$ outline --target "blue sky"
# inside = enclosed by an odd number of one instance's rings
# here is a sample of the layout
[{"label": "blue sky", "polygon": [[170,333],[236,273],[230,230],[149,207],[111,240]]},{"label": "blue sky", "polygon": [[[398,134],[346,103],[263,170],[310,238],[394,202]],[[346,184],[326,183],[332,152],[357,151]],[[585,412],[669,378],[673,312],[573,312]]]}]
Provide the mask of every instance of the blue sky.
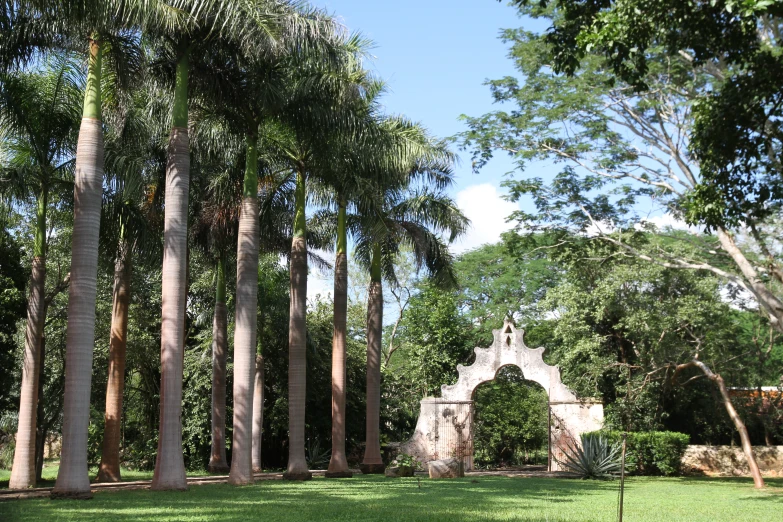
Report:
[{"label": "blue sky", "polygon": [[[359,31],[376,43],[372,53],[375,59],[366,65],[387,82],[390,91],[383,100],[387,113],[402,114],[425,125],[431,132],[440,137],[452,136],[466,128],[458,119],[461,113],[477,116],[493,110],[492,98],[483,81],[514,74],[512,63],[507,57],[507,46],[497,38],[501,28],[517,27],[522,24],[514,8],[493,0],[405,0],[391,1],[369,0],[314,0],[313,4],[334,13],[350,31]],[[469,153],[463,151],[457,171],[457,183],[451,193],[475,224],[470,233],[454,250],[461,251],[498,240],[500,232],[507,228],[505,219],[515,206],[500,199],[502,175],[512,169],[512,163],[506,158],[494,160],[478,175],[471,173]]]}]

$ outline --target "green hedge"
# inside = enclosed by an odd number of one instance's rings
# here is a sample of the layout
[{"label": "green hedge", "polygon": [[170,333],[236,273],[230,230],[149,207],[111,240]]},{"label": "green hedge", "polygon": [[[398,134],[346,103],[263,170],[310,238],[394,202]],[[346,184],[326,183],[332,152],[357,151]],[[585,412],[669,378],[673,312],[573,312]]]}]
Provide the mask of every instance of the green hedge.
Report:
[{"label": "green hedge", "polygon": [[[681,460],[689,443],[689,435],[676,432],[666,432],[655,431],[651,432],[628,432],[626,460],[628,468],[641,475],[662,475],[671,476],[679,474],[681,466]],[[622,443],[622,433],[618,431],[610,431],[603,430],[586,434],[604,436],[612,443]]]}]

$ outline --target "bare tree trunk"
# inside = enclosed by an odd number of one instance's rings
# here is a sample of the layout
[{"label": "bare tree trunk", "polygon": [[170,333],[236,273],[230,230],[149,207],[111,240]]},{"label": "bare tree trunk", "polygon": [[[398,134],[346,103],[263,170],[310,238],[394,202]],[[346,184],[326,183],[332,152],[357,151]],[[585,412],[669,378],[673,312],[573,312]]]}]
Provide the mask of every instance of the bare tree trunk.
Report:
[{"label": "bare tree trunk", "polygon": [[257,170],[257,137],[254,131],[247,134],[247,157],[242,205],[239,224],[237,255],[237,282],[235,319],[233,411],[234,417],[231,469],[228,483],[236,485],[251,484],[254,479],[252,468],[252,435],[255,363],[255,358],[257,349],[258,281],[259,233]]},{"label": "bare tree trunk", "polygon": [[374,246],[371,273],[371,279],[368,298],[367,327],[367,365],[366,444],[364,457],[361,467],[362,473],[369,474],[379,474],[385,471],[380,449],[380,369],[383,311],[383,297],[380,266],[380,249],[378,245]]},{"label": "bare tree trunk", "polygon": [[332,449],[330,462],[326,474],[327,478],[345,478],[353,476],[349,470],[345,452],[346,429],[345,424],[346,408],[346,335],[347,313],[347,287],[348,283],[347,260],[347,254],[339,247],[339,238],[335,264],[334,287],[334,323],[332,357]]},{"label": "bare tree trunk", "polygon": [[112,317],[110,337],[108,378],[106,391],[105,418],[101,461],[97,477],[97,482],[121,482],[120,459],[121,426],[123,407],[123,400],[125,381],[125,370],[128,324],[128,315],[130,299],[131,249],[127,240],[121,240],[115,265]]},{"label": "bare tree trunk", "polygon": [[227,332],[227,320],[225,273],[225,262],[221,254],[217,268],[216,299],[213,320],[212,358],[212,411],[211,428],[212,434],[211,455],[208,467],[209,472],[225,473],[229,471],[226,456],[225,427],[226,421],[226,358],[228,349]]},{"label": "bare tree trunk", "polygon": [[174,120],[169,139],[166,184],[166,200],[164,224],[164,252],[162,277],[161,379],[160,396],[160,425],[158,443],[158,451],[152,485],[154,490],[187,490],[182,443],[182,390],[185,332],[185,310],[187,294],[187,237],[189,174],[189,139],[187,125],[187,90],[188,62],[187,51],[178,58],[174,106]]},{"label": "bare tree trunk", "polygon": [[262,355],[256,355],[255,380],[253,406],[253,426],[252,435],[253,439],[252,450],[252,464],[253,472],[263,472],[262,460],[263,422],[264,383],[264,360]]},{"label": "bare tree trunk", "polygon": [[41,369],[41,349],[45,316],[45,299],[44,295],[46,270],[45,265],[45,258],[36,256],[32,262],[32,270],[27,310],[27,318],[25,340],[25,347],[22,370],[22,385],[20,395],[20,406],[15,450],[9,489],[21,489],[34,487],[36,483],[35,463],[36,447],[36,431],[39,385]]},{"label": "bare tree trunk", "polygon": [[65,381],[61,460],[56,484],[51,493],[52,497],[88,498],[92,497],[89,480],[87,455],[93,351],[95,339],[95,314],[100,217],[103,175],[103,136],[101,120],[101,45],[93,38],[90,42],[90,55],[84,109],[77,147],[74,190],[74,214],[66,344]]},{"label": "bare tree trunk", "polygon": [[756,488],[763,488],[765,484],[756,461],[746,426],[734,407],[724,382],[721,376],[713,372],[707,365],[700,361],[696,360],[678,367],[677,371],[692,366],[696,366],[712,381],[717,384],[726,410],[737,430],[740,436],[742,448],[748,462],[748,465]]},{"label": "bare tree trunk", "polygon": [[287,470],[282,477],[289,480],[309,480],[312,476],[308,469],[305,453],[305,414],[306,392],[306,337],[307,259],[305,205],[305,175],[302,168],[297,172],[297,178],[293,240],[290,261],[290,307],[289,340],[289,454]]},{"label": "bare tree trunk", "polygon": [[[41,339],[38,390],[37,420],[36,439],[36,445],[35,470],[36,482],[42,480],[42,472],[44,461],[45,443],[48,432],[45,419],[44,396],[43,397],[45,369],[45,350],[46,338],[44,334]],[[49,306],[44,306],[44,316]]]}]

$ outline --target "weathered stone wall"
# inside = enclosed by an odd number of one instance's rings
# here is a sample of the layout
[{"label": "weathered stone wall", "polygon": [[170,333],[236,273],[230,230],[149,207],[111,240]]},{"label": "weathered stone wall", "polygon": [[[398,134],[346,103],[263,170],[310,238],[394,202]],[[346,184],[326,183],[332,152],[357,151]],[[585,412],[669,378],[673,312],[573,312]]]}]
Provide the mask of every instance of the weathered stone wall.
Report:
[{"label": "weathered stone wall", "polygon": [[[684,473],[696,473],[719,476],[750,476],[748,465],[741,447],[720,446],[689,445],[682,459]],[[763,475],[773,477],[783,477],[783,446],[754,446],[753,451],[760,469]]]},{"label": "weathered stone wall", "polygon": [[[425,463],[430,461],[462,456],[467,470],[472,468],[473,456],[472,437],[473,401],[457,401],[435,398],[426,398],[421,401],[421,409],[414,434],[409,441],[400,446],[400,452],[415,456],[420,461]],[[455,425],[455,420],[458,425],[465,424],[461,436]]]},{"label": "weathered stone wall", "polygon": [[422,400],[420,414],[415,432],[409,441],[400,446],[400,451],[413,455],[423,462],[462,455],[467,469],[472,469],[473,393],[477,386],[484,382],[493,380],[502,367],[512,365],[519,367],[524,377],[541,385],[548,393],[552,418],[551,441],[552,452],[555,458],[552,463],[552,470],[558,469],[556,459],[562,458],[563,449],[579,440],[581,433],[601,429],[603,422],[603,406],[595,401],[579,399],[562,383],[559,368],[548,365],[542,359],[544,348],[531,349],[524,345],[523,331],[519,331],[507,320],[502,329],[494,330],[494,344],[488,348],[475,348],[475,362],[470,366],[458,365],[459,378],[455,384],[442,386],[441,398],[426,398]]}]

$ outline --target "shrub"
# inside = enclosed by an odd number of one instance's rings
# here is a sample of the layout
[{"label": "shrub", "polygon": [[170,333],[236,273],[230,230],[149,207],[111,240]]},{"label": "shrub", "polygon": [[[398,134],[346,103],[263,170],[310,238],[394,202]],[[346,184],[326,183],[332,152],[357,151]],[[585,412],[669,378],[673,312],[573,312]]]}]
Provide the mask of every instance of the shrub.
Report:
[{"label": "shrub", "polygon": [[420,469],[421,465],[417,458],[411,455],[403,453],[399,453],[389,465],[391,467],[409,467],[413,469]]},{"label": "shrub", "polygon": [[[627,438],[627,446],[626,461],[628,468],[641,475],[660,475],[671,476],[679,474],[681,469],[681,460],[689,443],[689,436],[683,433],[651,431],[653,432],[629,432]],[[590,433],[585,435],[593,435],[604,436],[612,443],[621,445],[622,437],[622,432],[605,430]]]},{"label": "shrub", "polygon": [[15,447],[15,435],[17,431],[17,414],[13,411],[0,416],[0,469],[11,469],[12,465]]},{"label": "shrub", "polygon": [[569,450],[565,452],[565,460],[557,461],[569,471],[579,474],[583,478],[608,478],[620,472],[621,468],[620,455],[620,446],[616,444],[611,444],[606,437],[599,433],[590,433],[581,435],[581,446],[569,446]]}]

